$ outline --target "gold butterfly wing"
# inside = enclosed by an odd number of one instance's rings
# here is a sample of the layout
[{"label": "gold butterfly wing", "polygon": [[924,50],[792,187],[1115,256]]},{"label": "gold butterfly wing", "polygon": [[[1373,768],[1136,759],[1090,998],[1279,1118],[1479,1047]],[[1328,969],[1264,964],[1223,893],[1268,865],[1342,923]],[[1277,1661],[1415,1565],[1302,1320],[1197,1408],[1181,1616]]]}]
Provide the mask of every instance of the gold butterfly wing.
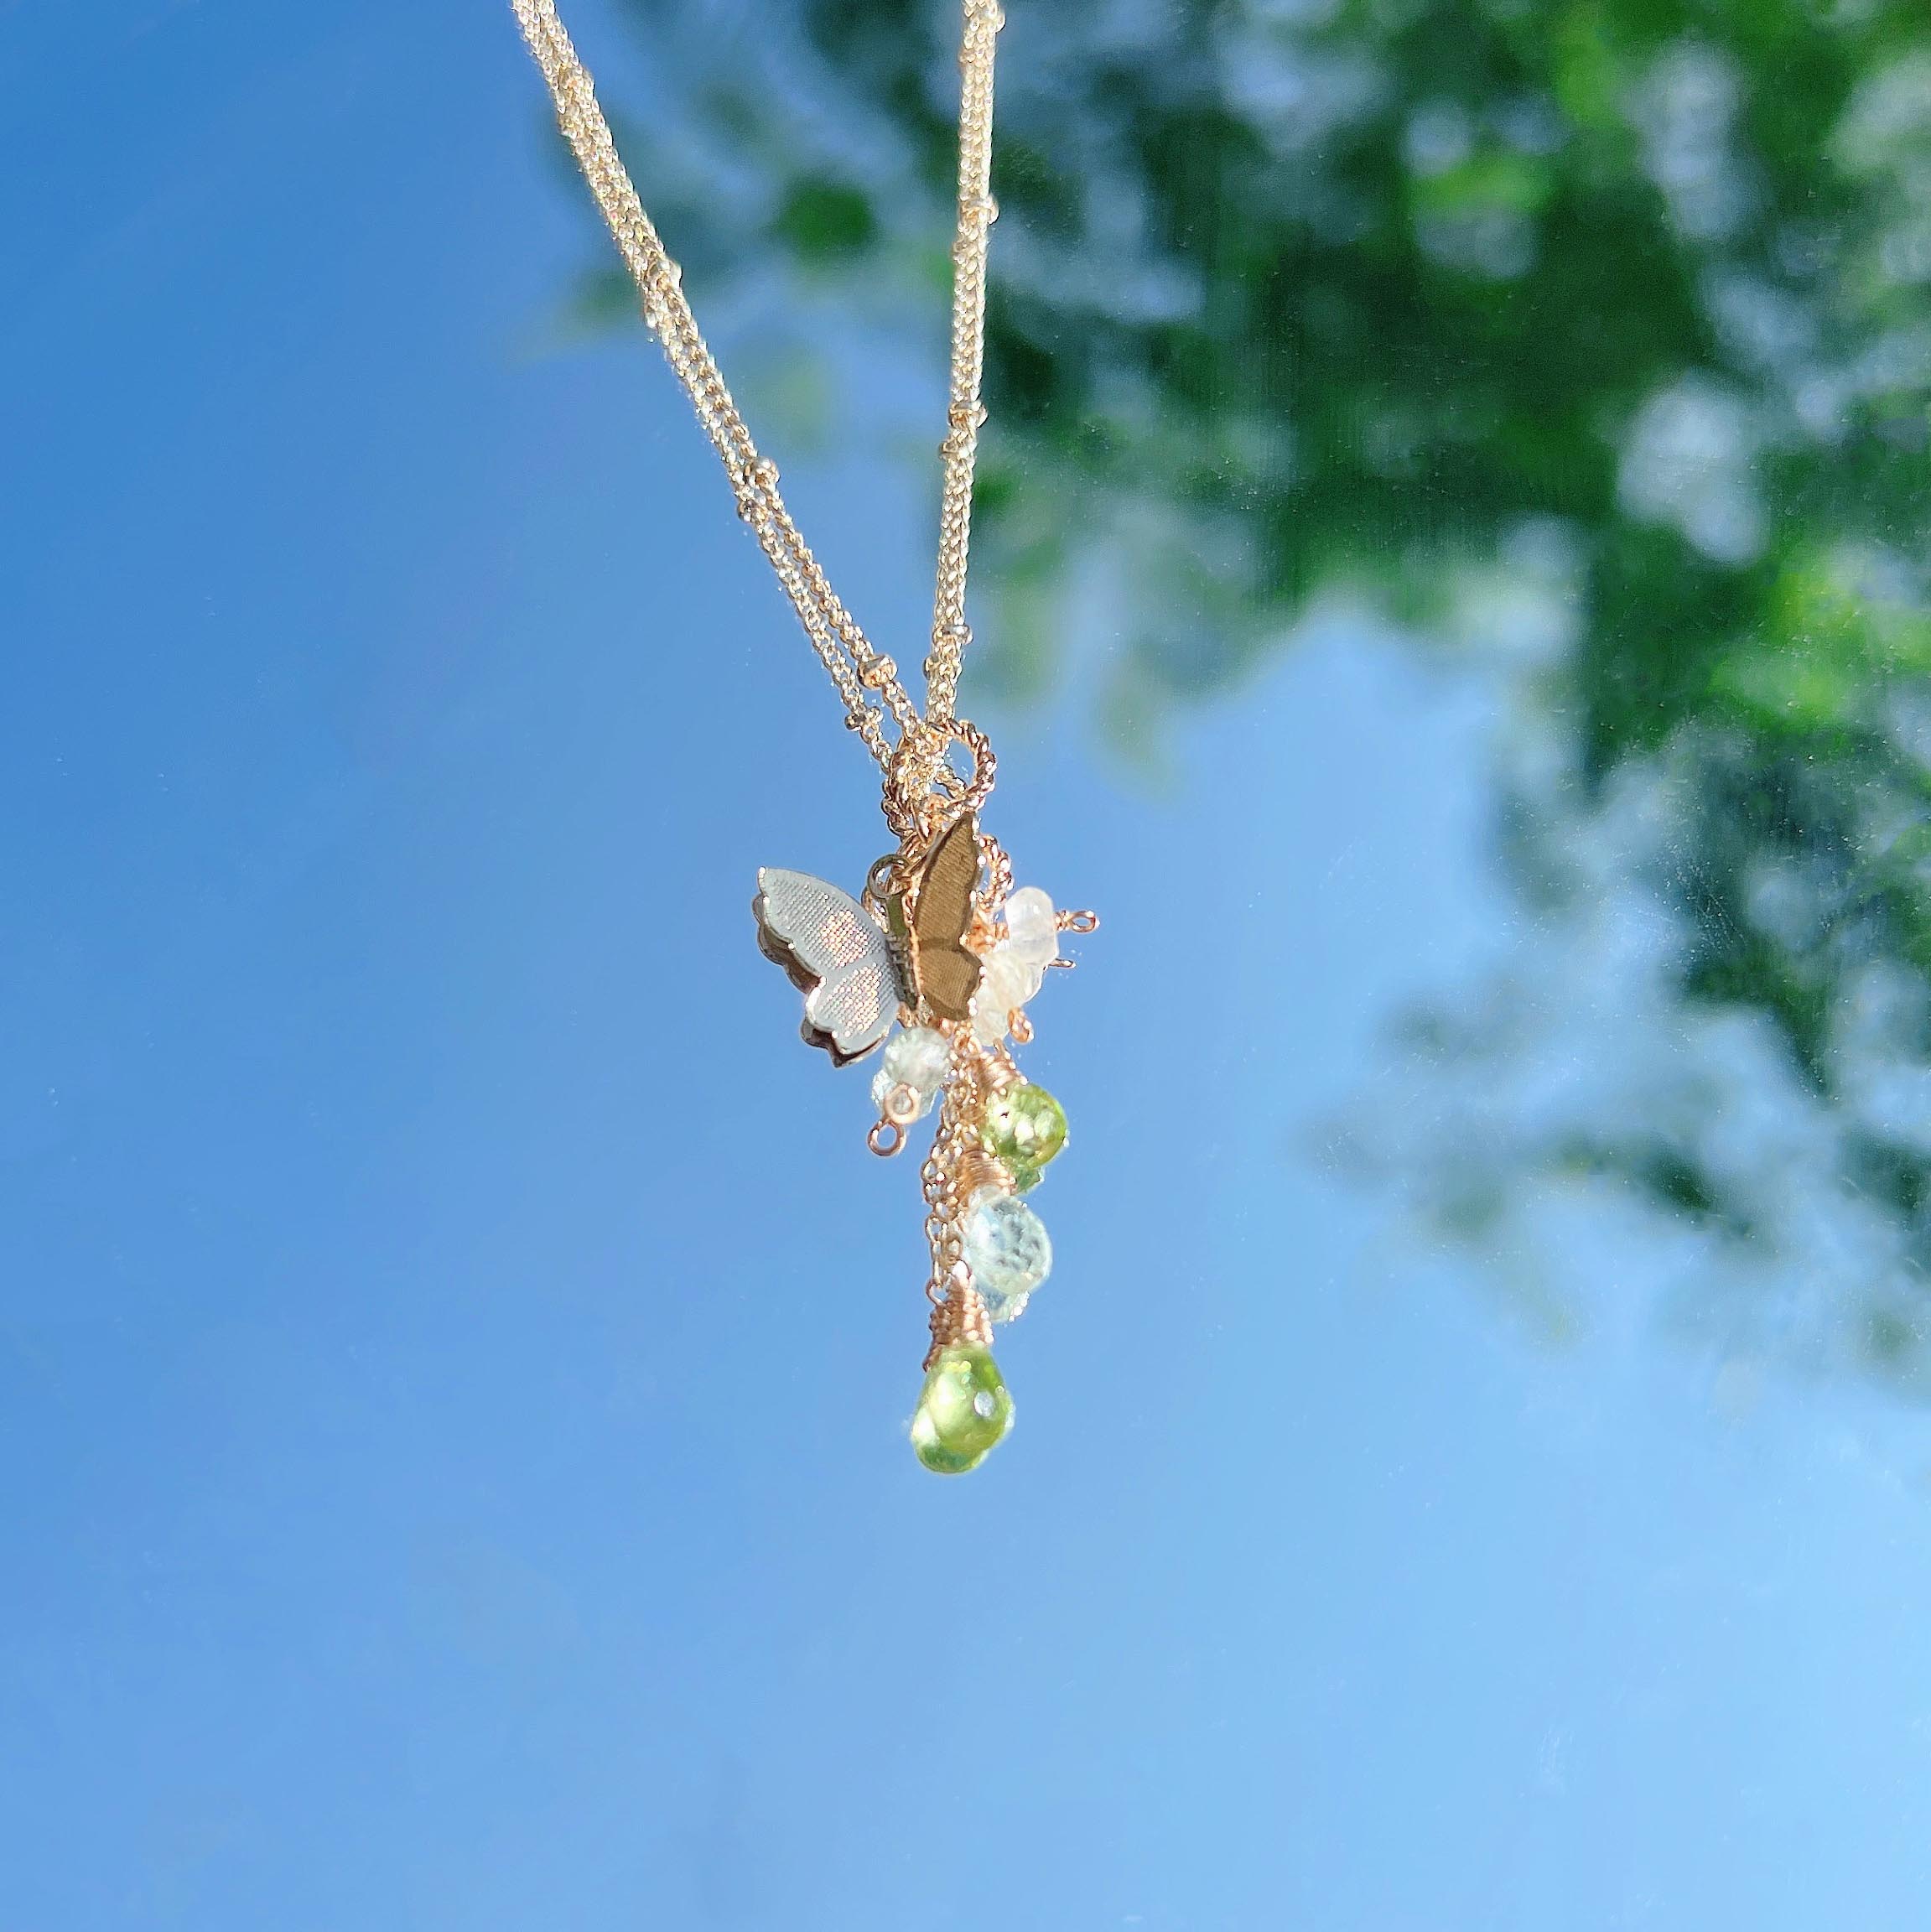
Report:
[{"label": "gold butterfly wing", "polygon": [[937,840],[924,864],[910,918],[911,977],[917,990],[936,1016],[955,1021],[967,1021],[981,974],[981,961],[963,944],[973,918],[973,902],[981,865],[976,817],[969,813],[962,816]]}]

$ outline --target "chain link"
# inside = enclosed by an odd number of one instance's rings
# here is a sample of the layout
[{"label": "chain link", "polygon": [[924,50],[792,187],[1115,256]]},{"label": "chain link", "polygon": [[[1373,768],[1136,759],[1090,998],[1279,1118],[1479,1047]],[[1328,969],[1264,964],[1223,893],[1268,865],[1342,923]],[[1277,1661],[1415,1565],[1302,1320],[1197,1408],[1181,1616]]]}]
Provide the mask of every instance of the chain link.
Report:
[{"label": "chain link", "polygon": [[954,279],[947,436],[941,445],[942,478],[939,546],[930,652],[927,661],[927,723],[941,728],[952,719],[963,651],[971,640],[964,610],[978,433],[987,418],[981,402],[989,229],[998,213],[990,190],[994,58],[997,36],[1005,20],[997,0],[964,0],[957,222],[953,251]]},{"label": "chain link", "polygon": [[559,124],[637,288],[644,315],[723,464],[741,516],[755,535],[844,705],[846,721],[885,772],[889,794],[959,793],[962,782],[945,766],[963,653],[970,636],[963,617],[972,490],[979,427],[988,231],[995,213],[989,193],[994,55],[1003,15],[994,0],[963,0],[958,200],[947,435],[940,447],[943,467],[939,557],[924,716],[909,697],[891,658],[876,650],[838,598],[783,503],[776,465],[759,454],[683,296],[681,269],[665,248],[621,161],[589,75],[574,49],[552,0],[511,0],[520,26],[552,94]]}]

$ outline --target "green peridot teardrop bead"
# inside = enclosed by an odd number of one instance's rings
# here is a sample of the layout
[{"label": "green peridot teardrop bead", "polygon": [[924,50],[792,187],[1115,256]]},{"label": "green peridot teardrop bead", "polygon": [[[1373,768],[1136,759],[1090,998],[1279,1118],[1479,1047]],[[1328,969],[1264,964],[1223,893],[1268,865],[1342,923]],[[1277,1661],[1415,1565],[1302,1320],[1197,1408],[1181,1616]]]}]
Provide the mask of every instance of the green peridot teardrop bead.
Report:
[{"label": "green peridot teardrop bead", "polygon": [[1036,1182],[1040,1171],[1064,1147],[1067,1136],[1067,1119],[1059,1102],[1045,1088],[1030,1083],[1020,1083],[993,1095],[987,1105],[981,1130],[982,1143],[988,1150],[1020,1180],[1022,1189]]},{"label": "green peridot teardrop bead", "polygon": [[940,1473],[962,1473],[974,1470],[1010,1429],[1014,1412],[1011,1400],[991,1352],[980,1347],[958,1345],[944,1349],[928,1374],[911,1426],[911,1436],[917,1457],[927,1468]]}]

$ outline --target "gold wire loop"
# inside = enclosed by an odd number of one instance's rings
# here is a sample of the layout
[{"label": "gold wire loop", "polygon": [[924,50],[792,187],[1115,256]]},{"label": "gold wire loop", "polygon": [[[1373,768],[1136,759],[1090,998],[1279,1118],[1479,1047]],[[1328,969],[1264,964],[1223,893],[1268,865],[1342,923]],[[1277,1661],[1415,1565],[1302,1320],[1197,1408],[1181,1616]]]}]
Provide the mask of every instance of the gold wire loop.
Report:
[{"label": "gold wire loop", "polygon": [[906,1129],[903,1124],[886,1118],[882,1118],[872,1126],[867,1135],[867,1144],[875,1155],[885,1158],[894,1157],[903,1150],[908,1137]]},{"label": "gold wire loop", "polygon": [[[967,720],[953,719],[940,726],[926,720],[903,734],[889,764],[884,809],[889,824],[906,844],[927,842],[963,812],[977,811],[993,791],[998,761],[987,735]],[[972,756],[970,776],[953,771],[946,755],[953,744],[962,745]]]},{"label": "gold wire loop", "polygon": [[988,735],[964,720],[953,720],[951,726],[952,740],[963,745],[973,755],[973,772],[959,800],[963,809],[976,810],[991,792],[996,777],[997,761]]}]

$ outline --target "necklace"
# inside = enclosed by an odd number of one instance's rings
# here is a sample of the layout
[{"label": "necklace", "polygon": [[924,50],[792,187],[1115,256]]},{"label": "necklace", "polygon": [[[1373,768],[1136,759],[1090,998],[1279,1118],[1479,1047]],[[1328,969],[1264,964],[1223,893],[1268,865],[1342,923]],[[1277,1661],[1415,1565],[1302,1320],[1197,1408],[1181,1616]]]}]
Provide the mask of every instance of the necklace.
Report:
[{"label": "necklace", "polygon": [[898,845],[874,865],[858,897],[802,872],[763,867],[753,906],[760,948],[806,995],[802,1035],[842,1067],[884,1046],[868,1143],[881,1156],[902,1151],[911,1127],[937,1107],[937,1124],[921,1172],[927,1244],[930,1348],[910,1434],[920,1462],[943,1474],[974,1469],[1010,1430],[1014,1405],[990,1348],[992,1327],[1018,1317],[1051,1268],[1051,1241],[1025,1196],[1067,1142],[1066,1117],[1053,1095],[1021,1076],[1011,1049],[1033,1037],[1025,1009],[1059,957],[1060,934],[1094,931],[1095,914],[1058,910],[1039,887],[1015,888],[1008,854],[978,821],[997,771],[990,741],[953,708],[968,631],[965,598],[984,349],[994,53],[1004,17],[994,0],[963,0],[958,211],[947,434],[942,442],[939,552],[922,710],[838,600],[782,501],[776,466],[758,452],[698,329],[673,262],[646,212],[552,0],[511,0],[520,24],[553,96],[559,124],[636,285],[644,315],[722,461],[740,515],[757,538],[844,706],[844,721],[882,769],[882,812]]}]

